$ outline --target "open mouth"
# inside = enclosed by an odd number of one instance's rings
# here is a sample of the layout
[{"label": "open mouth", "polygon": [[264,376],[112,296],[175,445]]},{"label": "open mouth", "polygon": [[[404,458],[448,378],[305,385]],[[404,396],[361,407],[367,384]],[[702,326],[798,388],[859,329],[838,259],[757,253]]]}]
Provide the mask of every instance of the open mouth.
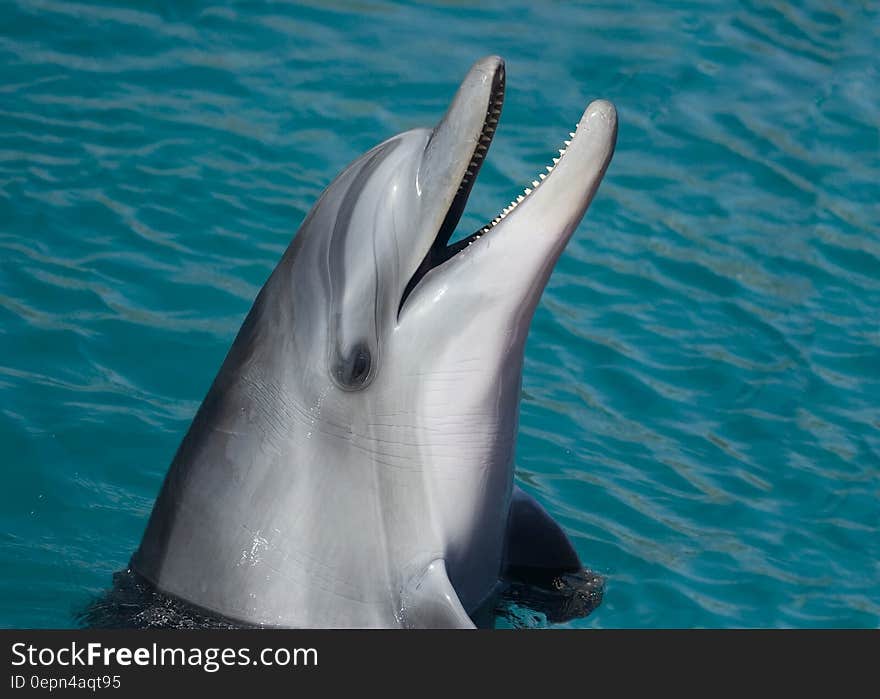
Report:
[{"label": "open mouth", "polygon": [[[469,196],[492,141],[498,125],[504,99],[505,81],[505,71],[503,65],[494,74],[492,87],[481,133],[464,176],[431,247],[404,290],[398,310],[398,315],[409,295],[425,275],[449,260],[488,232],[507,216],[535,190],[553,169],[565,153],[571,140],[564,141],[565,147],[559,150],[559,157],[553,157],[553,164],[546,167],[547,173],[540,173],[537,179],[509,204],[501,210],[495,218],[466,237],[450,245],[449,241],[453,235],[463,213]],[[570,138],[576,136],[572,131]]]}]

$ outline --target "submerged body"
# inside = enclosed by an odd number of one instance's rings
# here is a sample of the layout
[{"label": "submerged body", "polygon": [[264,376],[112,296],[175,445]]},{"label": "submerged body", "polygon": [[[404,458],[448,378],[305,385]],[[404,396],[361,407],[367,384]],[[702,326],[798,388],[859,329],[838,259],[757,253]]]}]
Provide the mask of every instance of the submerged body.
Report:
[{"label": "submerged body", "polygon": [[565,154],[543,182],[497,219],[459,244],[448,245],[497,124],[505,84],[503,62],[492,56],[474,65],[437,128],[409,131],[384,142],[354,162],[323,193],[258,296],[173,461],[132,567],[160,590],[229,619],[252,624],[303,627],[471,627],[471,615],[492,596],[505,567],[570,571],[581,565],[563,532],[532,499],[513,487],[513,463],[524,346],[532,314],[554,264],[590,202],[613,152],[617,117],[608,102],[589,106]]}]

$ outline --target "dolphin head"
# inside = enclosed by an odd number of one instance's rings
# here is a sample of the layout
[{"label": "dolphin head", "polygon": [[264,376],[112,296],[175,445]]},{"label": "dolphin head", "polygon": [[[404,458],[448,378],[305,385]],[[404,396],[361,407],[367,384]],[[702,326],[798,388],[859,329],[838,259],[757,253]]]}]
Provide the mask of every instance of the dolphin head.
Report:
[{"label": "dolphin head", "polygon": [[233,618],[298,626],[330,625],[383,626],[400,619],[395,595],[440,559],[466,611],[474,609],[497,584],[513,483],[513,452],[517,427],[524,346],[533,312],[555,263],[591,201],[611,157],[616,137],[616,114],[609,102],[595,101],[586,110],[554,166],[489,223],[457,243],[449,244],[491,143],[501,111],[506,73],[501,58],[487,57],[473,65],[436,128],[411,130],[381,143],[348,166],[321,195],[258,296],[174,460],[133,566],[162,589]]},{"label": "dolphin head", "polygon": [[613,153],[616,136],[616,112],[608,101],[592,102],[551,169],[487,224],[457,243],[449,244],[497,128],[504,96],[505,70],[502,58],[492,55],[473,64],[443,117],[434,129],[414,129],[383,142],[356,160],[332,182],[308,215],[272,280],[292,287],[278,298],[295,297],[297,344],[307,344],[308,374],[317,385],[328,380],[343,400],[358,400],[351,394],[368,391],[374,382],[397,384],[402,370],[416,367],[427,375],[468,361],[479,364],[481,374],[497,378],[522,348],[534,310],[554,265],[590,203]]},{"label": "dolphin head", "polygon": [[[553,166],[487,224],[455,244],[449,244],[496,130],[505,93],[504,61],[494,56],[479,60],[469,71],[436,128],[412,130],[385,141],[351,164],[324,192],[298,233],[266,288],[278,287],[275,328],[282,333],[287,384],[295,383],[312,421],[329,425],[317,458],[337,452],[342,439],[346,453],[355,441],[359,457],[421,474],[419,487],[431,490],[429,515],[453,578],[485,565],[486,576],[497,573],[498,547],[513,479],[513,460],[524,346],[532,315],[555,263],[589,205],[613,154],[617,128],[615,108],[605,100],[590,103]],[[472,541],[490,542],[477,552]]]},{"label": "dolphin head", "polygon": [[406,300],[423,275],[442,260],[497,125],[504,91],[504,62],[492,56],[475,64],[464,80],[447,113],[436,128],[410,130],[381,143],[353,162],[330,184],[307,217],[274,277],[294,284],[289,293],[278,294],[280,299],[289,299],[298,311],[295,332],[310,346],[306,354],[317,359],[325,345],[324,357],[308,366],[317,384],[329,377],[334,389],[349,393],[367,390],[378,375],[396,371],[389,363],[389,350]]}]

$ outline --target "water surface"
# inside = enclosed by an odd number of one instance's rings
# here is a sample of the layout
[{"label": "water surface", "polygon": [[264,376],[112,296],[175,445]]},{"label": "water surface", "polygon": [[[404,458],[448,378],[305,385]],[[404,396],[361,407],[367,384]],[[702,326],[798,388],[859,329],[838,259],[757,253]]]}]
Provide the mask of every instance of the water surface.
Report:
[{"label": "water surface", "polygon": [[540,172],[592,98],[609,98],[619,107],[619,146],[605,181],[549,284],[528,338],[517,477],[565,525],[586,564],[608,578],[604,603],[576,626],[877,626],[880,622],[880,161],[877,5],[857,2],[587,3],[504,2],[467,4],[340,3],[81,2],[22,0],[0,6],[0,463],[0,626],[62,627],[124,567],[140,536],[169,461],[253,299],[316,197],[340,169],[370,146],[404,129],[435,124],[472,60],[493,52],[507,59],[508,92],[500,128],[463,220],[462,233],[478,228]]}]

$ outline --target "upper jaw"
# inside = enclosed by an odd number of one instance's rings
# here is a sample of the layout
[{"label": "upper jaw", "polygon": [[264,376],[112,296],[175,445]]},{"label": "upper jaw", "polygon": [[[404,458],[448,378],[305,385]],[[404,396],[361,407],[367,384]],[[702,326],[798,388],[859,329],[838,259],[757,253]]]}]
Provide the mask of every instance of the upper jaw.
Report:
[{"label": "upper jaw", "polygon": [[425,273],[446,259],[448,242],[462,214],[469,195],[489,148],[499,120],[504,97],[505,71],[503,60],[497,56],[489,56],[476,62],[463,80],[444,116],[431,132],[424,149],[416,179],[417,194],[422,201],[423,218],[429,225],[424,229],[428,237],[422,241],[419,261],[402,292],[398,312],[402,307],[408,295]]},{"label": "upper jaw", "polygon": [[417,180],[418,191],[440,198],[445,202],[444,215],[455,199],[463,192],[469,191],[487,151],[499,119],[504,95],[505,69],[503,60],[497,56],[489,56],[478,61],[470,68],[443,117],[433,130],[426,144]]},{"label": "upper jaw", "polygon": [[471,68],[446,113],[432,133],[425,150],[425,162],[432,163],[439,157],[448,159],[448,154],[454,154],[456,162],[450,164],[453,172],[460,173],[464,164],[464,174],[453,178],[451,184],[458,184],[435,239],[435,247],[445,247],[454,232],[492,141],[499,121],[503,104],[505,85],[505,70],[503,60],[496,56],[490,56],[479,61]]}]

